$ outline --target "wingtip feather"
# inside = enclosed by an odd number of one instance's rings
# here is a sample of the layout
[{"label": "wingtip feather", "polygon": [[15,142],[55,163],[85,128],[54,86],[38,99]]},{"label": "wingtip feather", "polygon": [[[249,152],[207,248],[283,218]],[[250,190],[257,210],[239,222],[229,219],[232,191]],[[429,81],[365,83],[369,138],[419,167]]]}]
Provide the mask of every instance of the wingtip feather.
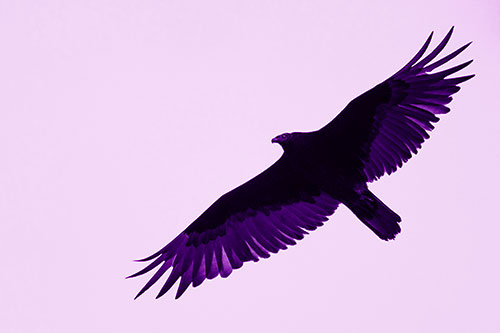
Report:
[{"label": "wingtip feather", "polygon": [[181,289],[179,286],[179,290],[178,288],[177,292],[175,296],[176,301],[178,299],[182,296],[187,289],[189,285],[185,286],[187,287]]},{"label": "wingtip feather", "polygon": [[451,38],[452,33],[453,31],[453,27],[445,36],[441,42],[431,51],[429,55],[428,55],[414,66],[418,69],[422,68],[436,57],[446,46]]},{"label": "wingtip feather", "polygon": [[162,250],[159,251],[154,254],[144,258],[140,259],[132,260],[135,262],[144,262],[149,261],[159,256],[162,252]]},{"label": "wingtip feather", "polygon": [[465,50],[471,43],[472,42],[469,42],[455,51],[451,53],[443,58],[435,62],[424,67],[423,70],[425,72],[429,72],[453,59]]},{"label": "wingtip feather", "polygon": [[146,286],[148,285],[144,286],[134,298],[135,301],[138,297],[139,297],[146,291],[148,290],[150,286]]},{"label": "wingtip feather", "polygon": [[432,39],[434,32],[435,31],[432,31],[422,47],[420,49],[410,61],[397,72],[392,76],[395,77],[408,69],[418,61],[423,55],[427,49]]}]

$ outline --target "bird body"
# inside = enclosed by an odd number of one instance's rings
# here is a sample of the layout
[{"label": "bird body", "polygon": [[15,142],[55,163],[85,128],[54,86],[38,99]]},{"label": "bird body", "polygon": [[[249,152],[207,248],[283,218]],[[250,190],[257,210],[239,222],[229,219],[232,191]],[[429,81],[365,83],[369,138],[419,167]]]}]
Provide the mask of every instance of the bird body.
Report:
[{"label": "bird body", "polygon": [[453,27],[440,44],[428,55],[421,59],[431,40],[432,34],[412,60],[394,75],[353,100],[329,123],[318,131],[285,133],[271,139],[283,147],[283,155],[265,171],[238,187],[223,195],[172,241],[155,254],[139,261],[154,261],[131,277],[139,276],[159,267],[136,297],[151,287],[168,269],[173,268],[157,297],[163,296],[180,277],[176,298],[181,296],[191,283],[195,288],[205,280],[218,276],[227,277],[247,261],[256,261],[293,245],[307,233],[322,225],[340,204],[344,204],[369,228],[382,240],[394,239],[401,230],[399,224],[401,218],[371,192],[366,185],[386,174],[391,174],[417,152],[441,115],[450,111],[445,105],[451,101],[451,95],[459,90],[458,84],[470,79],[473,75],[451,78],[445,78],[466,67],[471,61],[437,73],[430,73],[462,52],[470,43],[434,63],[430,63],[443,49],[451,37]]}]

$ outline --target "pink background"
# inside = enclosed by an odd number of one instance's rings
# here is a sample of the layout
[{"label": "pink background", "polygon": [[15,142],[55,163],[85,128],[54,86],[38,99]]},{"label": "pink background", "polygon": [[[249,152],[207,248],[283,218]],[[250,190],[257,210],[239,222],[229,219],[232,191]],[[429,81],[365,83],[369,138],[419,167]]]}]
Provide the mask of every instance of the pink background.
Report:
[{"label": "pink background", "polygon": [[[498,173],[500,165],[499,103],[500,7],[497,1],[375,1],[49,1],[0,1],[0,256],[0,332],[197,332],[500,332]],[[262,171],[282,154],[279,146],[270,144],[270,138],[283,132],[316,130],[335,116],[350,100],[393,74],[416,53],[432,29],[439,41],[453,24],[457,27],[446,53],[472,40],[472,46],[452,64],[472,58],[476,60],[464,73],[477,73],[455,97],[451,113],[444,117],[421,152],[397,173],[372,185],[372,190],[403,218],[401,235],[389,244],[380,240],[342,206],[325,226],[292,248],[257,264],[249,263],[226,279],[217,278],[189,291],[177,302],[172,291],[159,300],[154,300],[159,284],[135,302],[132,298],[148,278],[123,279],[144,266],[131,261],[161,248],[222,194]]]}]

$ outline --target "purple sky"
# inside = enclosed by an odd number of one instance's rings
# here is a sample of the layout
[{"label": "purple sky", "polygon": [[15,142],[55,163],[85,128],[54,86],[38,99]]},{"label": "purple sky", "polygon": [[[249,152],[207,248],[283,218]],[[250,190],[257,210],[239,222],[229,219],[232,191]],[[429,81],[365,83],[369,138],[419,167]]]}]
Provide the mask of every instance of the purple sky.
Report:
[{"label": "purple sky", "polygon": [[[499,150],[500,4],[491,1],[421,1],[403,5],[401,1],[117,1],[0,1],[0,156],[0,251],[2,258],[0,298],[0,332],[195,332],[455,332],[500,332],[499,302],[500,294],[498,191]],[[451,113],[444,116],[419,154],[397,172],[370,186],[373,192],[402,217],[402,233],[391,243],[381,241],[343,206],[329,222],[292,248],[257,264],[249,263],[226,279],[217,278],[187,292],[179,301],[173,301],[174,291],[154,301],[159,284],[135,302],[133,298],[147,278],[123,279],[144,266],[131,260],[147,256],[167,243],[222,194],[259,173],[279,157],[282,149],[269,140],[282,132],[315,130],[331,120],[350,100],[393,74],[417,52],[432,29],[435,33],[434,46],[454,24],[456,30],[444,54],[472,40],[473,44],[452,65],[472,58],[476,61],[463,72],[478,74],[454,96]]]}]

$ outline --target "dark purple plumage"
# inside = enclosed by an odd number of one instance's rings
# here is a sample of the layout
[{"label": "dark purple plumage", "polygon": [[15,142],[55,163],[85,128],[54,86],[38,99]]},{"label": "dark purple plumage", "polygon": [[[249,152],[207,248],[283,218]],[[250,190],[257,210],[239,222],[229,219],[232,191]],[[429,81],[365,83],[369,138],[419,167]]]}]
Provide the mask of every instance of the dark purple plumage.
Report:
[{"label": "dark purple plumage", "polygon": [[307,233],[322,225],[342,202],[368,227],[383,240],[393,239],[400,231],[400,217],[368,190],[366,184],[393,172],[416,153],[439,119],[438,115],[450,112],[446,105],[452,100],[451,96],[460,89],[457,85],[473,77],[471,75],[448,79],[446,77],[466,67],[472,61],[435,73],[427,74],[451,60],[464,50],[470,43],[431,64],[448,43],[453,27],[439,45],[422,59],[431,41],[432,33],[412,60],[394,75],[349,103],[339,115],[320,130],[307,133],[285,133],[271,140],[283,146],[284,152],[278,161],[258,176],[222,196],[171,242],[155,254],[139,261],[153,261],[147,267],[129,277],[142,275],[156,268],[157,270],[136,297],[140,296],[171,268],[170,274],[157,297],[163,296],[180,278],[176,298],[180,297],[191,283],[195,288],[206,279],[212,279],[219,275],[225,278],[248,261],[256,261],[293,245]]}]

